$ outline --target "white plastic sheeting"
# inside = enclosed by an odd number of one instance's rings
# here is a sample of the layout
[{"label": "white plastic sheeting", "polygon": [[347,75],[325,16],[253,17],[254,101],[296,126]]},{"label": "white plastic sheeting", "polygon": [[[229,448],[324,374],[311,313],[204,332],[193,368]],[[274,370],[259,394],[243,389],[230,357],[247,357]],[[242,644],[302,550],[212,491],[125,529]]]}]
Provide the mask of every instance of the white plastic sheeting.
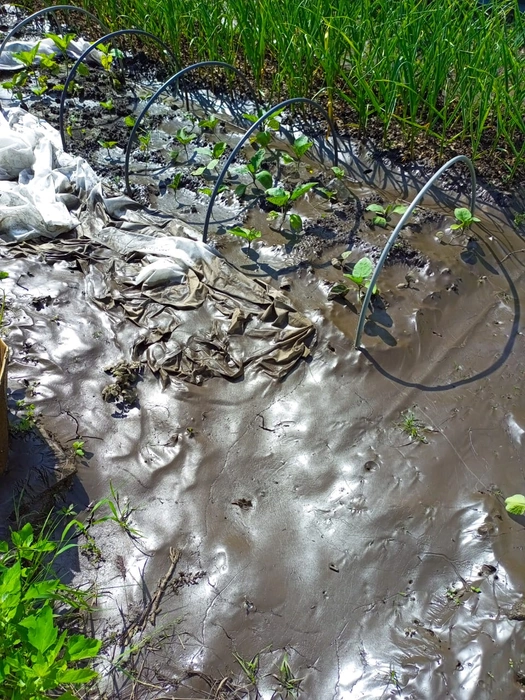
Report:
[{"label": "white plastic sheeting", "polygon": [[59,133],[44,121],[19,108],[12,108],[0,113],[0,237],[4,240],[21,240],[39,236],[51,238],[74,229],[80,223],[75,213],[80,204],[78,196],[89,192],[98,181],[98,177],[84,159],[65,153],[62,149]]}]

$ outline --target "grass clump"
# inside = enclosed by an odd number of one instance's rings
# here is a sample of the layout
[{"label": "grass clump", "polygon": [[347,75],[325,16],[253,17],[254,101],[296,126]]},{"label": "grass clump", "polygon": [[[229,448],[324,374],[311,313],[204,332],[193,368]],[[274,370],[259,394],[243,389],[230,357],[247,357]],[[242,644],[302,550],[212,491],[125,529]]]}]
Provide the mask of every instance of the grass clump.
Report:
[{"label": "grass clump", "polygon": [[254,4],[239,0],[226,0],[220,3],[203,3],[199,0],[173,0],[169,3],[89,0],[80,3],[113,28],[137,26],[158,34],[179,51],[181,61],[186,64],[199,60],[220,59],[235,64],[249,74],[259,87],[265,88],[268,99],[304,95],[323,100],[332,115],[344,114],[344,125],[362,135],[371,134],[388,146],[399,146],[414,158],[422,141],[433,144],[440,158],[457,149],[497,169],[508,180],[519,174],[525,149],[525,124],[522,107],[525,97],[523,41],[525,34],[525,15],[520,12],[517,0],[494,0],[487,6],[472,0],[454,0],[438,3],[421,0],[308,0],[260,0]]}]

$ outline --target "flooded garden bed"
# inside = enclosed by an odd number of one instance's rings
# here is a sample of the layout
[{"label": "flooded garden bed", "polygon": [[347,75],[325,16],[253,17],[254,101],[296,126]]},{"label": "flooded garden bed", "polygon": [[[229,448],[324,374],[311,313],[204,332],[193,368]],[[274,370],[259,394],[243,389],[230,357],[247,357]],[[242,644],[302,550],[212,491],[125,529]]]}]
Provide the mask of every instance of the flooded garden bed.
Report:
[{"label": "flooded garden bed", "polygon": [[[381,144],[352,140],[333,100],[291,102],[281,93],[271,102],[241,67],[224,65],[227,54],[189,70],[156,39],[139,32],[102,39],[73,37],[62,52],[60,42],[74,24],[52,28],[43,21],[37,37],[27,28],[6,55],[35,51],[24,66],[3,73],[1,138],[17,146],[16,161],[4,158],[0,200],[4,304],[3,337],[11,349],[8,396],[12,437],[1,512],[2,538],[55,505],[79,520],[73,548],[56,561],[61,579],[76,590],[90,592],[93,604],[74,628],[104,642],[88,662],[100,675],[72,693],[87,698],[482,698],[525,696],[523,523],[519,505],[505,500],[523,492],[524,374],[522,314],[524,249],[519,157],[489,180],[484,159],[473,191],[469,168],[461,161],[444,173],[407,219],[410,204],[432,174],[431,161],[407,164],[378,157]],[[387,242],[393,244],[375,287],[374,273]],[[38,59],[43,33],[55,66]],[[323,26],[328,38],[339,36],[335,18]],[[27,82],[6,87],[23,69]],[[449,142],[438,165],[455,153]],[[11,11],[1,15],[9,31]]]}]

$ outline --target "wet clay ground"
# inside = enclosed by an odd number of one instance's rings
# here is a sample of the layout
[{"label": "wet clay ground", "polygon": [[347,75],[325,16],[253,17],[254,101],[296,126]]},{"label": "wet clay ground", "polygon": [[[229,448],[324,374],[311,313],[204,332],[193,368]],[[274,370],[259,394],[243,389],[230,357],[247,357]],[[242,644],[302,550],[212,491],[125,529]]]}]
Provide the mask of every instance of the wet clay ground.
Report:
[{"label": "wet clay ground", "polygon": [[[389,698],[477,700],[525,697],[523,524],[506,513],[503,498],[524,491],[523,442],[525,433],[523,303],[524,243],[508,217],[488,196],[477,214],[481,220],[468,235],[452,236],[452,208],[463,201],[451,192],[430,199],[403,235],[403,246],[379,279],[381,296],[366,324],[362,350],[353,349],[360,300],[350,292],[344,300],[327,300],[331,285],[344,279],[335,258],[348,249],[353,263],[366,253],[375,259],[389,232],[372,227],[363,212],[353,235],[326,239],[314,233],[293,243],[271,234],[243,250],[243,243],[215,230],[213,239],[225,257],[248,276],[261,276],[316,328],[309,355],[279,381],[251,364],[239,379],[211,378],[199,383],[174,379],[166,387],[144,366],[127,401],[107,402],[102,395],[114,379],[104,369],[129,361],[139,330],[118,304],[104,308],[94,291],[93,269],[100,256],[119,264],[122,258],[99,243],[99,254],[86,259],[62,242],[3,247],[1,263],[8,302],[7,341],[13,351],[8,373],[12,404],[25,394],[35,406],[38,421],[63,447],[82,437],[86,450],[71,497],[81,509],[108,495],[110,483],[133,510],[132,524],[143,536],[135,542],[122,531],[99,530],[100,559],[86,556],[73,563],[78,584],[95,582],[102,592],[94,628],[106,637],[128,625],[134,633],[172,562],[177,561],[153,626],[144,623],[140,684],[117,674],[105,697],[284,698],[295,689],[308,699]],[[407,199],[415,180],[413,174],[389,172],[363,158],[352,163],[351,180],[368,171],[353,191],[362,211],[368,201]],[[258,655],[257,691],[233,654],[250,661]],[[208,307],[193,331],[206,334],[221,313]],[[18,448],[14,450],[8,479],[21,463]],[[349,203],[343,218],[350,228],[356,223]],[[292,675],[282,672],[285,657]]]}]

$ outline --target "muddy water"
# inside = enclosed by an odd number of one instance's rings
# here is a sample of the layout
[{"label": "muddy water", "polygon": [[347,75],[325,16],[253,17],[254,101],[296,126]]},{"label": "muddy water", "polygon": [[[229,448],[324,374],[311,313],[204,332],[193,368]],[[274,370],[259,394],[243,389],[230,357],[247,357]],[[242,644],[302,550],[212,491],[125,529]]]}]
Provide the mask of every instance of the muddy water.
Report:
[{"label": "muddy water", "polygon": [[[331,240],[308,230],[294,242],[274,230],[248,251],[232,236],[213,234],[224,255],[249,276],[263,276],[317,327],[310,357],[281,382],[249,367],[242,380],[211,379],[199,385],[175,381],[166,388],[148,371],[137,384],[138,403],[122,412],[101,398],[111,380],[103,370],[128,356],[138,330],[118,309],[103,309],[94,303],[84,274],[89,264],[6,248],[2,260],[9,305],[10,385],[14,392],[30,385],[43,424],[64,445],[82,436],[89,456],[80,467],[74,495],[81,507],[108,495],[110,482],[133,508],[132,523],[143,535],[138,544],[118,529],[99,533],[103,562],[80,561],[77,582],[94,581],[109,594],[100,597],[96,628],[104,635],[121,628],[121,609],[130,620],[142,609],[168,568],[170,546],[182,552],[178,568],[182,583],[165,594],[156,628],[164,641],[149,645],[142,677],[158,689],[138,686],[135,697],[204,697],[211,684],[187,671],[219,680],[229,674],[237,688],[247,684],[232,653],[250,659],[259,654],[259,691],[267,699],[279,688],[279,668],[285,652],[305,698],[452,698],[463,700],[524,697],[524,631],[518,608],[525,590],[524,527],[505,512],[503,498],[524,491],[523,454],[525,411],[522,384],[525,368],[521,315],[524,257],[521,238],[508,226],[509,214],[487,199],[471,237],[452,237],[450,210],[459,199],[450,193],[442,204],[431,198],[418,220],[403,233],[405,247],[379,280],[383,305],[376,305],[365,328],[362,352],[352,348],[360,302],[355,292],[341,300],[327,301],[330,287],[344,278],[331,259],[350,248],[353,262],[363,254],[376,256],[388,233],[369,226],[368,216],[349,205]],[[414,176],[393,173],[391,184],[370,174],[356,190],[357,201],[408,196]],[[131,686],[121,679],[112,696],[129,697]],[[407,435],[406,411],[413,411],[417,435]],[[323,203],[328,222],[336,221],[332,206]],[[313,217],[310,199],[300,211]],[[262,213],[250,213],[255,223],[266,221]]]}]

